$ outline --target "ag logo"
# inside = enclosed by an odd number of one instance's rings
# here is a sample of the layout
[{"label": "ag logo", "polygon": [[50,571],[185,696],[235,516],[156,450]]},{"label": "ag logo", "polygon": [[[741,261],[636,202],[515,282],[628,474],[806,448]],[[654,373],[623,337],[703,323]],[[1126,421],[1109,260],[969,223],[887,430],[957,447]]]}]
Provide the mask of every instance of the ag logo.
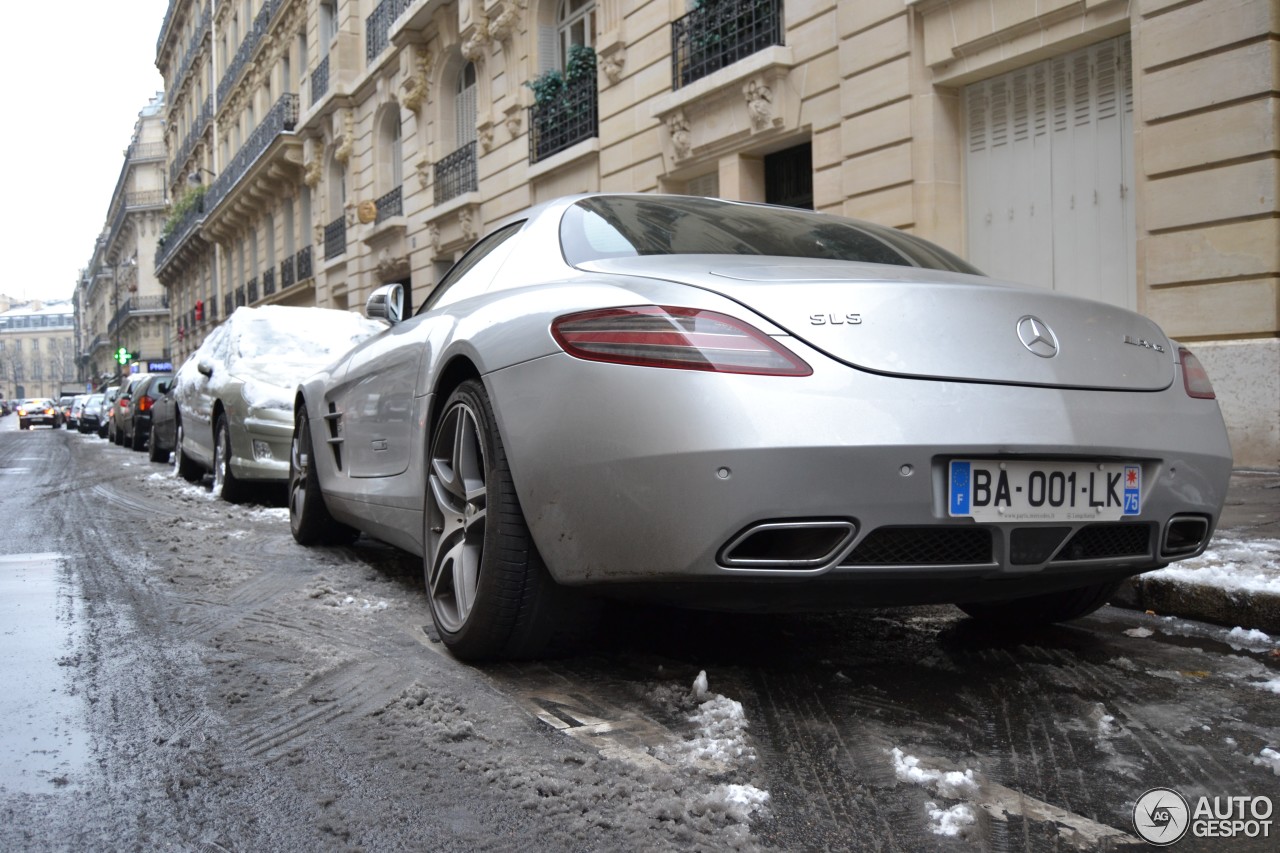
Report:
[{"label": "ag logo", "polygon": [[1133,814],[1134,827],[1140,837],[1153,845],[1162,846],[1170,845],[1181,839],[1187,832],[1190,820],[1190,810],[1186,799],[1178,792],[1168,788],[1152,788],[1142,795],[1135,804]]}]

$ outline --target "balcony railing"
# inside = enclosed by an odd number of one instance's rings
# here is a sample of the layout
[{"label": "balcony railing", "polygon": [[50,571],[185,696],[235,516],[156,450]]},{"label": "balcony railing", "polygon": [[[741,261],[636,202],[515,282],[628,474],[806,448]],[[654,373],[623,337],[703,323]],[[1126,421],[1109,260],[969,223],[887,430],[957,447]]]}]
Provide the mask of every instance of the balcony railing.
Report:
[{"label": "balcony railing", "polygon": [[284,4],[284,0],[266,0],[254,20],[253,26],[246,33],[244,38],[218,84],[217,90],[218,102],[222,104],[250,62],[260,43],[269,30],[271,21],[275,14]]},{"label": "balcony railing", "polygon": [[246,297],[245,288],[243,285],[235,289],[234,294],[235,307],[240,307],[246,305]]},{"label": "balcony railing", "polygon": [[711,0],[671,24],[673,89],[678,89],[770,46],[783,44],[782,0]]},{"label": "balcony railing", "polygon": [[116,312],[108,327],[109,333],[113,333],[120,324],[130,315],[163,313],[168,311],[168,296],[161,295],[159,296],[137,296],[129,298]]},{"label": "balcony railing", "polygon": [[185,166],[195,146],[202,136],[212,120],[213,106],[212,96],[207,96],[196,121],[189,130],[173,161],[170,166],[170,184],[176,184],[179,175]]},{"label": "balcony railing", "polygon": [[167,95],[167,102],[171,104],[175,102],[175,94],[182,87],[200,45],[211,29],[212,15],[212,4],[206,6],[199,23],[188,42],[178,71],[174,76]]},{"label": "balcony railing", "polygon": [[529,127],[530,163],[535,163],[568,148],[580,141],[598,136],[598,106],[596,80],[592,77],[567,85],[560,96],[547,103],[530,106]]},{"label": "balcony railing", "polygon": [[280,265],[280,274],[281,288],[286,289],[293,285],[296,281],[296,268],[294,256],[289,256],[282,261]]},{"label": "balcony railing", "polygon": [[368,64],[372,65],[374,61],[389,45],[389,33],[392,23],[410,6],[411,0],[382,0],[366,20],[366,59]]},{"label": "balcony railing", "polygon": [[403,215],[402,186],[398,186],[376,200],[377,215],[374,223],[381,223],[390,218]]},{"label": "balcony railing", "polygon": [[328,224],[324,228],[325,259],[329,260],[344,254],[347,246],[346,237],[346,221],[345,216],[340,216]]},{"label": "balcony railing", "polygon": [[263,271],[261,277],[263,296],[268,297],[274,294],[276,290],[276,284],[275,269],[274,266]]},{"label": "balcony railing", "polygon": [[313,256],[312,247],[308,245],[299,250],[295,256],[295,261],[297,278],[297,282],[303,282],[313,277]]},{"label": "balcony railing", "polygon": [[213,211],[275,139],[284,133],[294,131],[298,117],[298,95],[285,93],[264,118],[262,122],[251,134],[248,139],[211,185],[205,199],[206,210]]},{"label": "balcony railing", "polygon": [[152,142],[148,143],[134,142],[129,147],[127,153],[128,158],[135,161],[139,160],[160,159],[164,159],[167,153],[165,143],[161,142]]},{"label": "balcony railing", "polygon": [[254,277],[246,284],[247,298],[247,304],[253,304],[257,302],[259,297],[259,285],[258,278]]},{"label": "balcony railing", "polygon": [[311,107],[318,102],[328,93],[330,68],[329,57],[327,54],[319,63],[310,76],[310,89]]},{"label": "balcony railing", "polygon": [[160,269],[173,254],[179,246],[183,244],[199,223],[204,219],[206,206],[205,200],[202,196],[183,216],[168,235],[161,238],[157,249],[155,261],[155,269]]},{"label": "balcony railing", "polygon": [[206,320],[210,322],[218,320],[218,303],[216,297],[207,300],[205,307]]},{"label": "balcony railing", "polygon": [[477,187],[475,141],[471,141],[439,161],[434,166],[434,203],[438,205],[465,193],[475,191]]},{"label": "balcony railing", "polygon": [[223,315],[229,317],[234,312],[236,305],[232,293],[226,293],[223,302],[224,308]]}]

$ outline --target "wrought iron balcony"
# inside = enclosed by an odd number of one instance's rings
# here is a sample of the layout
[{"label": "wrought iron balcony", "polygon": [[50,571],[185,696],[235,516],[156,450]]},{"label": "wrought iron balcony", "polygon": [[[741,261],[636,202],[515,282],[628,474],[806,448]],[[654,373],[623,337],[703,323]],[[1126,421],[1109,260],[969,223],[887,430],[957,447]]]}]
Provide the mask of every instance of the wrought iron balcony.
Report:
[{"label": "wrought iron balcony", "polygon": [[108,329],[109,334],[113,334],[117,328],[131,315],[168,313],[168,296],[161,295],[159,296],[135,296],[128,299],[118,309],[109,324]]},{"label": "wrought iron balcony", "polygon": [[152,142],[148,143],[134,142],[128,147],[127,158],[132,161],[164,159],[167,153],[165,144],[161,142]]},{"label": "wrought iron balcony", "polygon": [[296,281],[296,275],[295,256],[289,256],[282,261],[280,265],[280,274],[281,288],[286,289],[293,285]]},{"label": "wrought iron balcony", "polygon": [[298,251],[295,257],[295,261],[297,278],[297,282],[303,282],[313,277],[313,257],[312,246],[308,245]]},{"label": "wrought iron balcony", "polygon": [[200,45],[211,30],[212,16],[212,3],[204,8],[200,21],[187,44],[178,72],[174,76],[166,97],[167,102],[171,104],[175,102],[175,96],[177,92],[183,85]]},{"label": "wrought iron balcony", "polygon": [[227,292],[224,296],[223,304],[224,306],[224,315],[229,317],[234,312],[236,305],[232,294]]},{"label": "wrought iron balcony", "polygon": [[330,68],[329,56],[327,54],[318,64],[310,77],[310,87],[311,107],[318,102],[328,93]]},{"label": "wrought iron balcony", "polygon": [[206,302],[205,309],[206,320],[210,322],[218,320],[218,303],[216,297],[210,299]]},{"label": "wrought iron balcony", "polygon": [[275,268],[271,267],[262,272],[261,277],[263,296],[268,297],[274,294],[276,290],[276,285]]},{"label": "wrought iron balcony", "polygon": [[440,205],[449,200],[465,193],[475,191],[477,187],[476,156],[475,152],[476,144],[473,140],[434,164],[434,204]]},{"label": "wrought iron balcony", "polygon": [[390,218],[403,215],[402,190],[402,185],[396,187],[376,200],[377,215],[374,223],[381,223]]},{"label": "wrought iron balcony", "polygon": [[218,84],[217,91],[218,102],[222,104],[247,67],[251,64],[251,60],[262,40],[270,28],[270,24],[275,14],[284,4],[284,0],[266,0],[254,20],[253,26],[246,32],[244,38]]},{"label": "wrought iron balcony", "polygon": [[368,64],[372,65],[374,61],[389,45],[389,32],[392,24],[410,5],[411,0],[382,0],[366,20],[365,30],[366,34],[366,59]]},{"label": "wrought iron balcony", "polygon": [[770,46],[783,44],[783,0],[710,0],[671,24],[673,89],[678,89]]},{"label": "wrought iron balcony", "polygon": [[193,206],[175,225],[168,235],[161,237],[157,250],[155,260],[155,269],[160,270],[178,247],[182,245],[205,217],[206,201],[202,196]]},{"label": "wrought iron balcony", "polygon": [[234,296],[235,307],[241,307],[246,305],[246,297],[245,288],[243,285],[235,289]]},{"label": "wrought iron balcony", "polygon": [[330,260],[345,253],[347,246],[346,221],[345,215],[339,217],[328,224],[324,228],[325,259]]},{"label": "wrought iron balcony", "polygon": [[560,95],[548,103],[532,105],[529,109],[529,126],[530,164],[535,163],[568,148],[581,141],[598,136],[598,96],[596,82],[593,77],[567,85]]},{"label": "wrought iron balcony", "polygon": [[213,110],[213,102],[211,94],[206,99],[197,118],[196,122],[192,125],[171,164],[169,178],[171,184],[176,184],[179,176],[186,164],[195,146],[202,137],[212,120]]},{"label": "wrought iron balcony", "polygon": [[247,296],[247,304],[251,305],[257,302],[259,298],[259,286],[258,277],[251,278],[246,286]]},{"label": "wrought iron balcony", "polygon": [[298,117],[298,95],[285,93],[267,114],[260,125],[250,134],[249,138],[210,186],[205,199],[206,209],[212,212],[241,179],[251,166],[267,149],[275,139],[284,133],[294,131]]}]

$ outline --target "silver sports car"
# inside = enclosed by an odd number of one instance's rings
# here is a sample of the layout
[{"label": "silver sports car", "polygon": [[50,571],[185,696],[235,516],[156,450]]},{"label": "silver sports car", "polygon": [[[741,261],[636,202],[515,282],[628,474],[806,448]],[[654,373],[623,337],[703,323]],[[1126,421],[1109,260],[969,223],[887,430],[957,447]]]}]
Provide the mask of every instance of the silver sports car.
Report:
[{"label": "silver sports car", "polygon": [[768,610],[952,602],[974,617],[1006,623],[1040,623],[1081,617],[1103,604],[1122,579],[1202,552],[1217,522],[1230,476],[1231,452],[1212,386],[1197,359],[1149,320],[1126,310],[987,278],[950,252],[894,229],[808,212],[718,200],[650,195],[590,195],[546,203],[484,237],[447,274],[412,318],[403,318],[398,284],[374,292],[366,311],[392,325],[298,387],[291,458],[290,506],[293,534],[303,544],[351,537],[357,529],[421,556],[434,621],[450,650],[467,659],[537,654],[584,591],[702,607]]}]

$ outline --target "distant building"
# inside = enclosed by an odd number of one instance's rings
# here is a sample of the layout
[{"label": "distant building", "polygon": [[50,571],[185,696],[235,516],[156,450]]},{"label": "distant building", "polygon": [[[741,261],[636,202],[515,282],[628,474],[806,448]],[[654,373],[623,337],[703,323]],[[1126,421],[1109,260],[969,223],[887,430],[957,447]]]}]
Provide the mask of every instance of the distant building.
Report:
[{"label": "distant building", "polygon": [[11,400],[33,397],[58,397],[62,389],[77,385],[74,343],[74,307],[70,301],[43,303],[36,301],[20,303],[0,294],[0,395]]},{"label": "distant building", "polygon": [[[166,158],[163,93],[158,93],[139,114],[108,208],[105,226],[94,246],[88,265],[82,270],[76,293],[79,376],[95,386],[112,381],[118,372],[129,372],[133,365],[170,360],[170,332],[172,327],[166,291],[155,278],[153,261],[167,209]],[[122,347],[134,357],[122,366],[114,355]]]}]

